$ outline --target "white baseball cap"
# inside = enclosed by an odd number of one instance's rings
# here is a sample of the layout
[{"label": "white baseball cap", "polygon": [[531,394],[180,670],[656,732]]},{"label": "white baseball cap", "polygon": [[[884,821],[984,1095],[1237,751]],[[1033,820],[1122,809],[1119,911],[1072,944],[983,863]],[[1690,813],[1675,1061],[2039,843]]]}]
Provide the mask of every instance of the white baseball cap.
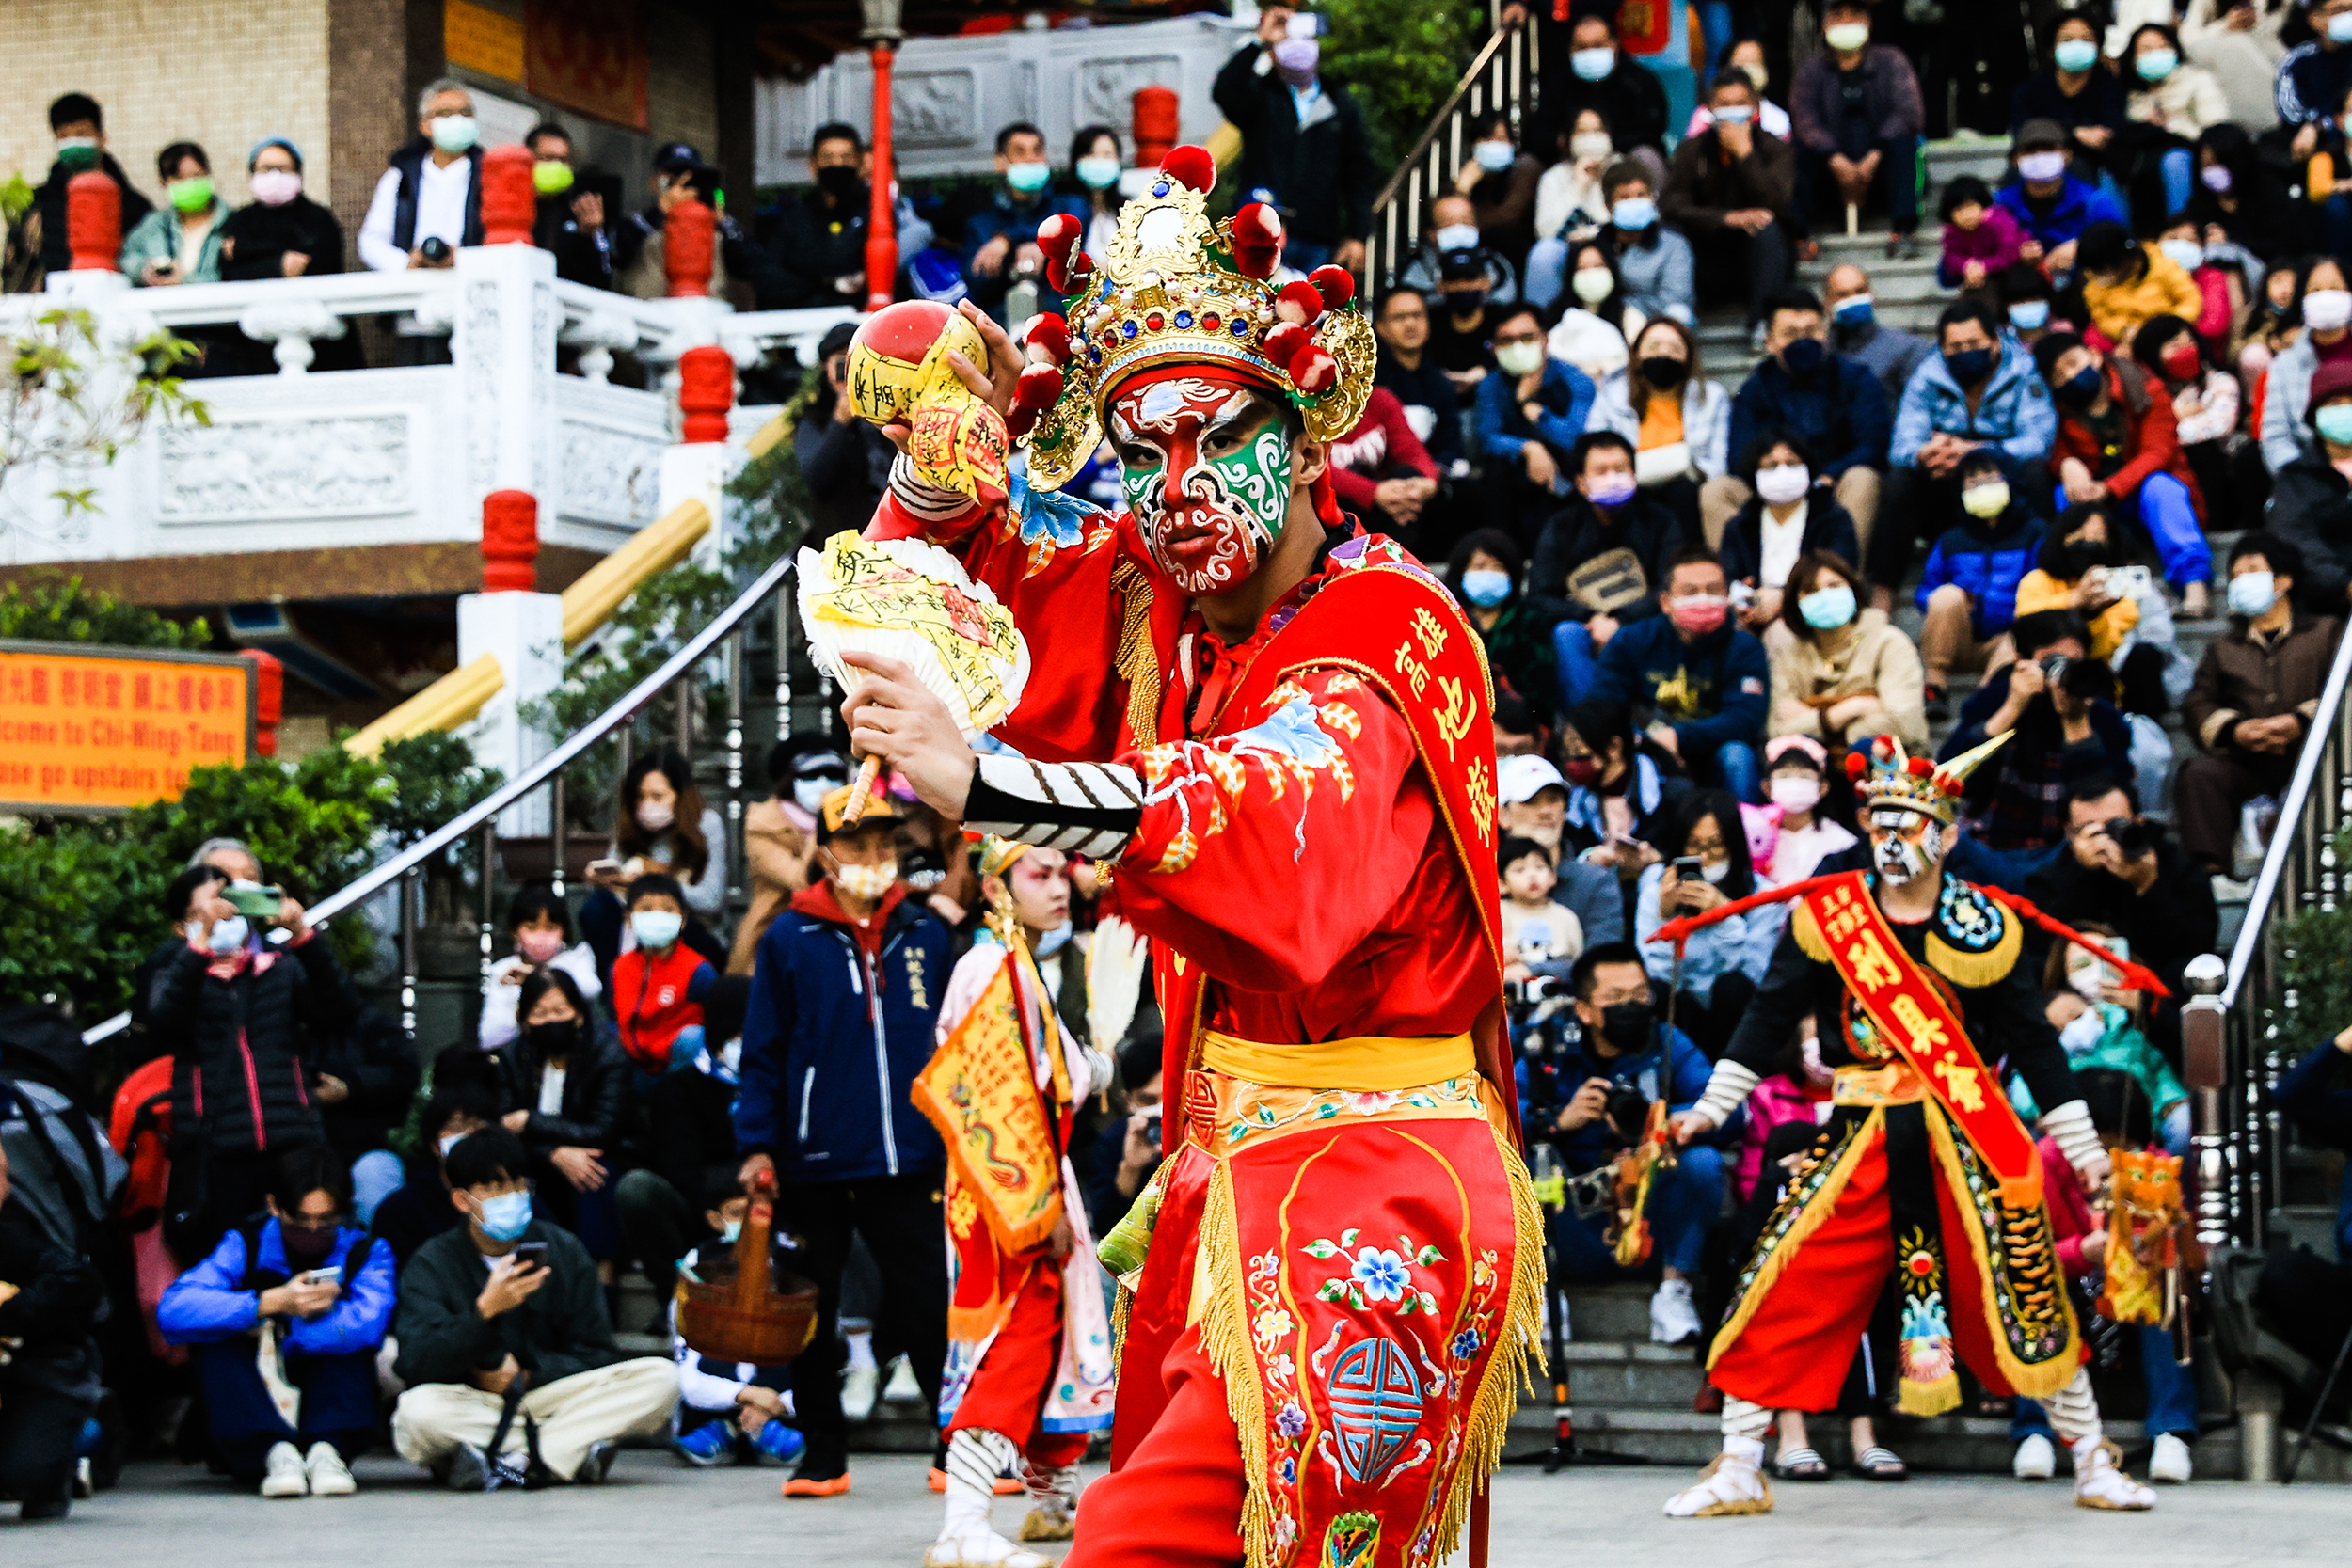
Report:
[{"label": "white baseball cap", "polygon": [[1566,781],[1554,766],[1540,755],[1521,754],[1502,759],[1498,768],[1498,785],[1501,800],[1509,803],[1525,803],[1546,788],[1556,787],[1566,792]]}]

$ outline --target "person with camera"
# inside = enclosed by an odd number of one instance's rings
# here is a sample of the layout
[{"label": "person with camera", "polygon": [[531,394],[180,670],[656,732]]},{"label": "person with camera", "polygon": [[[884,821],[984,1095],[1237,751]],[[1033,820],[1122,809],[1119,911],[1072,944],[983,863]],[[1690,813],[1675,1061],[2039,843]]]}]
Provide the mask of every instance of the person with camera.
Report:
[{"label": "person with camera", "polygon": [[2181,716],[2200,752],[2182,765],[2176,786],[2176,807],[2184,851],[2194,863],[2217,876],[2229,876],[2241,806],[2259,794],[2284,794],[2326,684],[2343,623],[2339,617],[2297,610],[2294,592],[2305,574],[2305,557],[2294,543],[2270,531],[2242,534],[2230,553],[2227,597],[2231,617],[2228,632],[2206,646]]},{"label": "person with camera", "polygon": [[2074,781],[2093,775],[2130,776],[2130,730],[2113,705],[2115,683],[2108,666],[2089,657],[2090,633],[2080,615],[2069,610],[2047,610],[2018,618],[2011,631],[2021,655],[2007,670],[1994,673],[1962,707],[1958,724],[1937,754],[1947,761],[2006,734],[2010,739],[1968,779],[1963,812],[1972,835],[1985,847],[2005,851],[2050,851],[2066,839],[2065,791]]},{"label": "person with camera", "polygon": [[2188,994],[2182,975],[2188,959],[2216,948],[2218,916],[2208,875],[2142,816],[2131,784],[2119,775],[2090,774],[2073,781],[2066,797],[2068,850],[2027,881],[2026,894],[2045,912],[2071,925],[2104,924],[2129,942],[2129,957],[2153,971],[2178,999]]},{"label": "person with camera", "polygon": [[369,269],[385,272],[452,265],[453,248],[482,243],[479,174],[484,155],[471,94],[462,84],[446,77],[428,84],[419,95],[418,135],[389,156],[356,240],[360,260]]},{"label": "person with camera", "polygon": [[534,1216],[529,1151],[513,1132],[494,1126],[469,1134],[451,1148],[442,1164],[453,1204],[467,1223],[425,1242],[401,1275],[395,1372],[407,1386],[391,1419],[392,1443],[401,1456],[430,1470],[453,1491],[480,1491],[528,1484],[546,1477],[580,1484],[602,1483],[625,1437],[652,1435],[666,1428],[677,1398],[677,1374],[668,1356],[628,1357],[614,1343],[596,1264],[572,1233]]},{"label": "person with camera", "polygon": [[[1663,1098],[1674,1112],[1688,1110],[1706,1087],[1709,1064],[1686,1034],[1661,1022],[1650,977],[1634,945],[1618,941],[1587,947],[1569,974],[1581,1040],[1560,1045],[1551,1076],[1566,1092],[1547,1128],[1531,1123],[1530,1137],[1550,1142],[1571,1176],[1593,1172],[1607,1164],[1638,1137],[1651,1103]],[[1650,1303],[1651,1339],[1661,1344],[1683,1344],[1696,1338],[1703,1330],[1692,1295],[1708,1227],[1722,1207],[1724,1180],[1724,1148],[1737,1146],[1743,1125],[1737,1114],[1726,1124],[1682,1149],[1674,1164],[1658,1169],[1646,1212],[1663,1277]],[[1629,1277],[1604,1235],[1608,1215],[1580,1216],[1571,1207],[1553,1218],[1551,1241],[1561,1279],[1587,1283]]]},{"label": "person with camera", "polygon": [[794,428],[794,449],[813,509],[808,536],[815,542],[840,531],[863,528],[881,500],[897,451],[874,424],[858,418],[849,389],[847,357],[858,324],[845,321],[830,328],[819,345],[813,402]]}]

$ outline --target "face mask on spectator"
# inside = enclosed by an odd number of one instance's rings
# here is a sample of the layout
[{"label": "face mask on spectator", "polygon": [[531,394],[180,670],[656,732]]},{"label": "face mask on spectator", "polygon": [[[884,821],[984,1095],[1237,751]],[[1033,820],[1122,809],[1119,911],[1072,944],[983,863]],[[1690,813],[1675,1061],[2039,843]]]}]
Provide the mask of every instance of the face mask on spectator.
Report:
[{"label": "face mask on spectator", "polygon": [[1290,38],[1276,43],[1272,52],[1277,72],[1288,86],[1304,88],[1315,79],[1319,62],[1319,40]]},{"label": "face mask on spectator", "polygon": [[1589,267],[1578,270],[1572,277],[1571,287],[1578,299],[1587,305],[1598,305],[1605,301],[1616,288],[1615,278],[1606,267]]},{"label": "face mask on spectator", "polygon": [[1784,366],[1791,375],[1805,376],[1820,367],[1828,357],[1828,348],[1818,338],[1802,337],[1792,341],[1782,349],[1781,357]]},{"label": "face mask on spectator", "polygon": [[1050,180],[1050,166],[1041,161],[1010,163],[1006,173],[1007,183],[1015,191],[1026,195],[1041,190]]},{"label": "face mask on spectator", "polygon": [[2250,618],[2257,618],[2268,612],[2276,602],[2275,576],[2267,571],[2249,571],[2233,576],[2229,582],[2227,599],[2232,612]]},{"label": "face mask on spectator", "polygon": [[723,1243],[731,1245],[739,1242],[743,1223],[736,1218],[724,1221],[720,1232],[720,1238]]},{"label": "face mask on spectator", "polygon": [[520,932],[516,938],[516,950],[526,960],[535,965],[543,965],[551,961],[564,950],[564,936],[561,930],[533,929]]},{"label": "face mask on spectator", "polygon": [[640,945],[651,949],[665,949],[677,941],[682,928],[683,917],[675,911],[641,910],[631,912],[630,925]]},{"label": "face mask on spectator", "polygon": [[1463,596],[1473,605],[1482,608],[1492,608],[1502,605],[1510,596],[1513,580],[1507,572],[1489,569],[1475,569],[1463,572],[1460,581]]},{"label": "face mask on spectator", "polygon": [[1809,812],[1820,802],[1823,787],[1820,781],[1808,776],[1790,774],[1772,777],[1769,782],[1768,790],[1773,803],[1789,812]]},{"label": "face mask on spectator", "polygon": [[1731,869],[1729,860],[1717,863],[1703,863],[1700,869],[1702,878],[1710,884],[1719,884],[1725,879]]},{"label": "face mask on spectator", "polygon": [[1502,172],[1512,166],[1516,155],[1513,146],[1506,140],[1483,140],[1473,145],[1473,155],[1480,167],[1489,173]]},{"label": "face mask on spectator", "polygon": [[2352,445],[2352,404],[2339,403],[2327,405],[2321,408],[2314,417],[2315,427],[2325,440],[2338,446]]},{"label": "face mask on spectator", "polygon": [[793,786],[793,797],[796,803],[813,816],[820,812],[825,798],[841,785],[842,781],[827,777],[797,780]]},{"label": "face mask on spectator", "polygon": [[1563,775],[1573,786],[1589,787],[1601,779],[1602,764],[1599,758],[1592,756],[1567,758],[1562,765]]},{"label": "face mask on spectator", "polygon": [[1645,1000],[1613,1004],[1603,1008],[1602,1031],[1608,1040],[1621,1052],[1637,1052],[1648,1048],[1654,1032],[1654,1009],[1651,1002]]},{"label": "face mask on spectator", "polygon": [[817,173],[817,182],[821,192],[835,203],[850,201],[858,196],[863,184],[858,171],[854,166],[836,165],[820,168]]},{"label": "face mask on spectator", "polygon": [[2100,1000],[2106,979],[2104,962],[2092,960],[2068,970],[2067,980],[2070,988],[2094,1005]]},{"label": "face mask on spectator", "polygon": [[2315,289],[2305,293],[2301,308],[2305,325],[2314,330],[2334,331],[2352,324],[2352,292],[2341,289]]},{"label": "face mask on spectator", "polygon": [[2075,409],[2087,409],[2095,400],[2104,383],[2099,366],[2090,365],[2059,382],[2052,389],[2054,396],[2059,401]]},{"label": "face mask on spectator", "polygon": [[1789,504],[1803,499],[1810,487],[1811,477],[1805,464],[1796,463],[1759,467],[1756,478],[1756,492],[1770,504]]},{"label": "face mask on spectator", "polygon": [[97,138],[77,136],[59,139],[56,145],[58,161],[70,172],[87,171],[97,166],[101,155]]},{"label": "face mask on spectator", "polygon": [[671,827],[675,820],[675,807],[668,803],[642,800],[636,810],[637,821],[648,832],[660,833]]},{"label": "face mask on spectator", "polygon": [[2352,43],[2352,13],[2338,13],[2328,19],[2326,31],[2330,41],[2340,44]]},{"label": "face mask on spectator", "polygon": [[1436,230],[1434,238],[1438,248],[1442,252],[1471,249],[1479,245],[1479,231],[1474,225],[1454,224],[1442,227]]},{"label": "face mask on spectator", "polygon": [[479,1201],[478,1224],[483,1232],[495,1241],[507,1242],[518,1240],[527,1230],[532,1221],[532,1200],[528,1192],[504,1193]]},{"label": "face mask on spectator", "polygon": [[2092,40],[2070,39],[2057,42],[2053,51],[2054,60],[2060,70],[2072,72],[2088,71],[2098,60],[2098,46]]},{"label": "face mask on spectator", "polygon": [[2028,182],[2046,182],[2058,181],[2064,175],[2066,167],[2066,156],[2061,150],[2043,150],[2022,154],[2018,157],[2016,166],[2021,178]]},{"label": "face mask on spectator", "polygon": [[478,138],[478,124],[470,115],[456,114],[435,117],[431,123],[431,138],[437,150],[450,153],[463,153],[474,147]]},{"label": "face mask on spectator", "polygon": [[1992,372],[1995,363],[1994,351],[1985,348],[1971,348],[1958,351],[1947,351],[1944,356],[1947,370],[1961,386],[1967,387],[1980,383]]},{"label": "face mask on spectator", "polygon": [[2046,325],[2049,315],[2049,302],[2045,300],[2027,300],[2014,303],[2008,307],[2008,314],[2013,326],[2026,331],[2038,331]]},{"label": "face mask on spectator", "polygon": [[2001,515],[2008,508],[2010,499],[2010,490],[2006,481],[1996,478],[1964,488],[1962,499],[1963,509],[1972,515],[1988,520]]},{"label": "face mask on spectator", "polygon": [[2136,58],[2135,67],[2137,73],[2143,80],[2152,83],[2160,83],[2169,77],[2178,66],[2179,60],[2177,54],[2169,49],[2158,49],[2142,53]]},{"label": "face mask on spectator", "polygon": [[1569,148],[1571,157],[1580,160],[1595,160],[1608,158],[1614,151],[1613,143],[1608,133],[1602,132],[1578,133],[1570,137]]},{"label": "face mask on spectator", "polygon": [[1588,499],[1597,506],[1609,507],[1620,506],[1632,498],[1637,488],[1633,475],[1612,472],[1586,480]]},{"label": "face mask on spectator", "polygon": [[2233,176],[2231,170],[2225,166],[2214,163],[2200,169],[2200,180],[2207,189],[2217,194],[2227,194],[2233,187]]},{"label": "face mask on spectator", "polygon": [[264,169],[253,172],[249,179],[249,187],[255,199],[262,205],[280,206],[289,202],[302,191],[302,177],[299,172],[280,169]]},{"label": "face mask on spectator", "polygon": [[248,940],[250,928],[246,916],[233,915],[215,922],[211,929],[208,940],[209,950],[215,956],[226,957],[244,947]]},{"label": "face mask on spectator", "polygon": [[177,211],[190,214],[204,211],[212,202],[215,191],[210,175],[199,175],[168,182],[166,188],[167,197]]},{"label": "face mask on spectator", "polygon": [[437,1147],[440,1157],[445,1160],[452,1148],[467,1135],[463,1133],[451,1133],[440,1136],[437,1141]]},{"label": "face mask on spectator", "polygon": [[2160,361],[2167,375],[2176,380],[2189,380],[2199,373],[2201,363],[2195,343],[2186,338],[2182,338],[2168,345],[2160,355]]},{"label": "face mask on spectator", "polygon": [[1640,367],[1644,378],[1655,388],[1670,389],[1681,384],[1687,372],[1687,365],[1683,359],[1670,356],[1653,355],[1641,358]]},{"label": "face mask on spectator", "polygon": [[575,182],[575,174],[570,165],[564,160],[547,159],[534,163],[532,169],[533,187],[536,193],[543,196],[559,195],[570,189]]},{"label": "face mask on spectator", "polygon": [[1116,183],[1121,171],[1120,160],[1114,156],[1090,156],[1077,160],[1074,167],[1080,181],[1091,189],[1105,189]]},{"label": "face mask on spectator", "polygon": [[1737,125],[1745,125],[1753,119],[1755,112],[1753,106],[1748,104],[1727,104],[1711,110],[1712,117],[1719,123]]},{"label": "face mask on spectator", "polygon": [[559,1057],[567,1057],[578,1042],[580,1036],[580,1025],[576,1020],[567,1019],[530,1025],[525,1032],[528,1041],[542,1061]]},{"label": "face mask on spectator", "polygon": [[2106,541],[2084,539],[2065,542],[2064,549],[2068,564],[2077,578],[2092,569],[2111,564],[2114,554],[2113,546]]},{"label": "face mask on spectator", "polygon": [[1540,369],[1546,357],[1545,345],[1539,341],[1517,341],[1495,346],[1497,364],[1505,372],[1514,375],[1525,375]]},{"label": "face mask on spectator", "polygon": [[1616,52],[1613,45],[1572,51],[1570,58],[1571,68],[1576,77],[1588,82],[1598,82],[1610,76],[1615,68]]},{"label": "face mask on spectator", "polygon": [[2185,240],[2169,240],[2159,243],[2159,251],[2185,272],[2193,272],[2204,263],[2204,248],[2195,242]]},{"label": "face mask on spectator", "polygon": [[854,897],[872,900],[883,897],[898,879],[898,868],[895,860],[876,864],[842,864],[834,872],[834,879],[841,890]]},{"label": "face mask on spectator", "polygon": [[1851,53],[1865,48],[1869,40],[1870,32],[1867,23],[1844,23],[1824,29],[1824,39],[1831,49],[1841,53]]},{"label": "face mask on spectator", "polygon": [[1833,630],[1845,626],[1854,619],[1857,610],[1857,599],[1851,586],[1837,584],[1803,596],[1798,603],[1799,612],[1807,625],[1817,630]]},{"label": "face mask on spectator", "polygon": [[2105,1034],[2104,1022],[2095,1011],[2087,1010],[2069,1022],[2059,1032],[2059,1039],[2069,1057],[2080,1056],[2097,1045]]},{"label": "face mask on spectator", "polygon": [[1709,594],[1672,596],[1668,601],[1669,617],[1677,629],[1694,635],[1705,635],[1719,629],[1726,621],[1730,602],[1727,596]]},{"label": "face mask on spectator", "polygon": [[1868,325],[1874,321],[1874,307],[1873,296],[1867,293],[1851,296],[1839,302],[1832,309],[1836,324],[1842,326],[1854,327]]},{"label": "face mask on spectator", "polygon": [[1452,312],[1465,315],[1474,313],[1483,309],[1488,293],[1484,287],[1478,288],[1443,291],[1443,297]]},{"label": "face mask on spectator", "polygon": [[1612,206],[1612,223],[1619,229],[1632,233],[1647,229],[1657,220],[1657,209],[1654,200],[1648,197],[1618,198]]}]

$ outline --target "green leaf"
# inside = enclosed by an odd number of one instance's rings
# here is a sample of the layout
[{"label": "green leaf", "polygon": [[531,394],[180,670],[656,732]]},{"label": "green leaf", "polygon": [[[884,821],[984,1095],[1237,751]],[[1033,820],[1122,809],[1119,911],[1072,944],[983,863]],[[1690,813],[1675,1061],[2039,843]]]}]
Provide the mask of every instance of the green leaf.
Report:
[{"label": "green leaf", "polygon": [[1343,1231],[1340,1239],[1340,1246],[1345,1247],[1354,1245],[1360,1230],[1356,1227],[1351,1227]]},{"label": "green leaf", "polygon": [[1320,1259],[1327,1259],[1336,1255],[1339,1249],[1329,1240],[1320,1238],[1301,1249],[1305,1255]]},{"label": "green leaf", "polygon": [[1436,1263],[1446,1261],[1444,1255],[1433,1245],[1424,1245],[1414,1255],[1415,1260],[1418,1264],[1424,1267]]},{"label": "green leaf", "polygon": [[1328,1301],[1338,1299],[1346,1292],[1348,1288],[1345,1281],[1336,1278],[1326,1281],[1316,1293],[1319,1300]]}]

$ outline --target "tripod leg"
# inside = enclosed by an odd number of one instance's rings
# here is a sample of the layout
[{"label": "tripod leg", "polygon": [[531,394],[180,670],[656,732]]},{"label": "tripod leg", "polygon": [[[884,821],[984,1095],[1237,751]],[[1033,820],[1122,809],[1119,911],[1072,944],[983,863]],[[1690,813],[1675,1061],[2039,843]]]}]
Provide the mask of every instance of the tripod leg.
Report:
[{"label": "tripod leg", "polygon": [[2325,1410],[2346,1364],[2347,1356],[2352,1354],[2352,1331],[2348,1331],[2299,1436],[2297,1443],[2281,1478],[2281,1485],[2292,1482],[2311,1443],[2315,1428],[2323,1418]]}]

